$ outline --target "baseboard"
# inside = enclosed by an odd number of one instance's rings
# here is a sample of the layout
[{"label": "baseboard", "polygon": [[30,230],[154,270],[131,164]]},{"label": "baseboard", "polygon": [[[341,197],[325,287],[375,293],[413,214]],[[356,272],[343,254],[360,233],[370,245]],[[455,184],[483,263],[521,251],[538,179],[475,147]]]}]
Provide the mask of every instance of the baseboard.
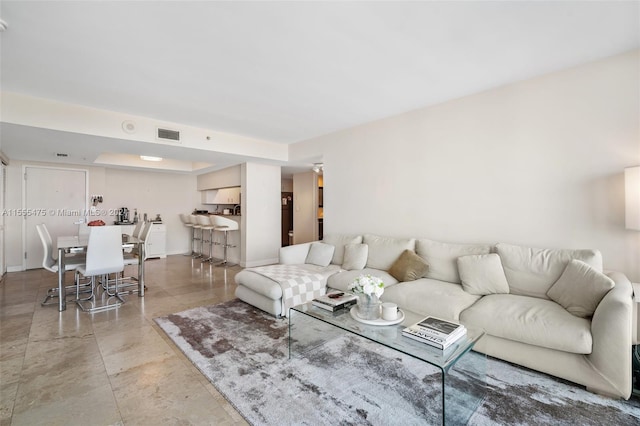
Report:
[{"label": "baseboard", "polygon": [[7,272],[21,272],[26,270],[21,266],[7,266]]}]

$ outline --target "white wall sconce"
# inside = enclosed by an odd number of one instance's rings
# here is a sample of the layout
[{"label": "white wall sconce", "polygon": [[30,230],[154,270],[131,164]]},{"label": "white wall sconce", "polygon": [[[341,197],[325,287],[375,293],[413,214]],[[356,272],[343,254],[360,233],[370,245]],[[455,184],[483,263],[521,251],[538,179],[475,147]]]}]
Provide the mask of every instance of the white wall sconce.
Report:
[{"label": "white wall sconce", "polygon": [[625,224],[627,229],[636,230],[640,230],[640,166],[625,168]]}]

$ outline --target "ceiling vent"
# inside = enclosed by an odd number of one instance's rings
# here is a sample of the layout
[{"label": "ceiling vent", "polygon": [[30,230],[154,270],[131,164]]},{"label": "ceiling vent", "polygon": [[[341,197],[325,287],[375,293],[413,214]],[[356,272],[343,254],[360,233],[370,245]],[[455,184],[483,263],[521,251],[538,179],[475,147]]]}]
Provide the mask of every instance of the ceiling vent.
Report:
[{"label": "ceiling vent", "polygon": [[64,153],[56,153],[56,157],[60,157],[64,158],[68,157],[68,154]]},{"label": "ceiling vent", "polygon": [[157,128],[157,139],[160,140],[174,142],[180,142],[180,132],[178,131],[167,129],[161,128]]}]

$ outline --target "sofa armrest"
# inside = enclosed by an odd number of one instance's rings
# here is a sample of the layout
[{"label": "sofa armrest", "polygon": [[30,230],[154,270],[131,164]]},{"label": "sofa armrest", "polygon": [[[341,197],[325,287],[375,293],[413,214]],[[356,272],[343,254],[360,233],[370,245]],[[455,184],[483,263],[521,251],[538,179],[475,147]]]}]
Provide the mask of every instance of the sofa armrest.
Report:
[{"label": "sofa armrest", "polygon": [[621,395],[628,400],[632,389],[632,362],[631,358],[632,342],[633,296],[632,285],[626,276],[619,272],[608,272],[607,275],[615,281],[615,286],[602,300],[596,309],[592,318],[591,329],[593,341],[592,353],[586,357],[591,364],[610,386],[610,389],[592,389],[599,393]]},{"label": "sofa armrest", "polygon": [[311,243],[300,243],[302,244],[290,245],[292,246],[281,247],[279,253],[279,264],[305,264],[306,259],[311,245]]}]

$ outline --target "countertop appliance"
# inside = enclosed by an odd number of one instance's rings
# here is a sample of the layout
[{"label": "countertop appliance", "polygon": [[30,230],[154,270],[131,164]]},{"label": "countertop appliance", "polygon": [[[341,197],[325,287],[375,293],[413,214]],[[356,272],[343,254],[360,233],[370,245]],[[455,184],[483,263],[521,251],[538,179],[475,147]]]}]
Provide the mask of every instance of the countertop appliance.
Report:
[{"label": "countertop appliance", "polygon": [[117,223],[129,223],[129,209],[125,207],[123,207],[119,209],[117,216]]}]

